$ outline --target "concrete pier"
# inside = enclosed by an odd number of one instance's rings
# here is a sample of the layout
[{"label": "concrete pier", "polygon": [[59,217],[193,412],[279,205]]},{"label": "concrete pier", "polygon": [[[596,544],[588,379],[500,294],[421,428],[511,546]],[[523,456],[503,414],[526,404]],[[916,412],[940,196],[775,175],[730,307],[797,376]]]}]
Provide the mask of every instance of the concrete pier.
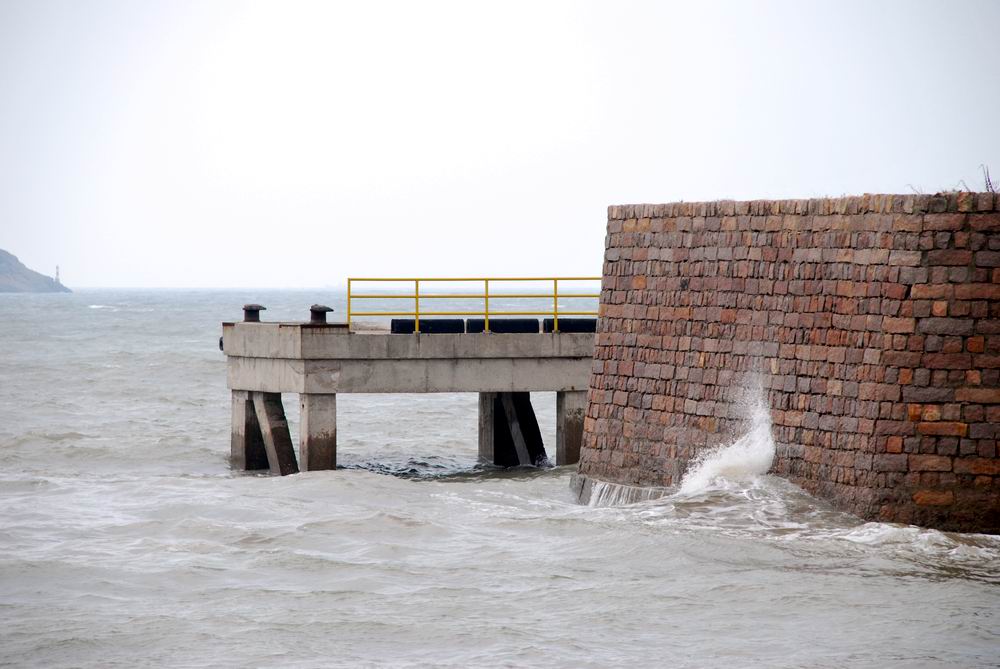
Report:
[{"label": "concrete pier", "polygon": [[565,464],[578,463],[580,456],[580,452],[583,436],[584,423],[587,407],[587,391],[562,391],[557,393],[557,403],[556,460],[557,464]]},{"label": "concrete pier", "polygon": [[[498,393],[479,393],[479,454],[481,461],[501,466],[536,466],[547,463],[548,459],[528,392]],[[557,462],[557,464],[572,464],[567,462]]]},{"label": "concrete pier", "polygon": [[[433,393],[474,392],[480,395],[479,453],[482,460],[504,466],[541,463],[546,456],[528,392],[557,392],[556,465],[572,464],[578,461],[594,343],[594,333],[472,334],[390,334],[383,332],[351,332],[344,324],[239,322],[223,324],[223,349],[227,357],[228,384],[233,393],[232,464],[241,470],[268,469],[277,474],[336,468],[337,454],[336,396],[340,393]],[[301,412],[298,462],[295,455],[281,403],[281,393],[298,393]]]},{"label": "concrete pier", "polygon": [[233,467],[242,470],[258,470],[269,469],[268,460],[262,434],[257,419],[255,407],[248,391],[242,390],[232,390],[231,463]]},{"label": "concrete pier", "polygon": [[298,473],[298,467],[280,394],[267,392],[250,392],[260,429],[270,470],[274,474],[284,475]]},{"label": "concrete pier", "polygon": [[314,470],[336,470],[336,450],[337,438],[336,415],[336,394],[300,394],[300,428],[299,451],[302,469],[307,471]]},{"label": "concrete pier", "polygon": [[[478,421],[478,454],[481,461],[496,464],[501,464],[503,456],[499,454],[496,442],[498,433],[503,434],[497,424],[503,414],[502,407],[497,407],[498,394],[493,392],[481,392],[479,396]],[[515,453],[513,464],[517,464],[517,457]]]}]

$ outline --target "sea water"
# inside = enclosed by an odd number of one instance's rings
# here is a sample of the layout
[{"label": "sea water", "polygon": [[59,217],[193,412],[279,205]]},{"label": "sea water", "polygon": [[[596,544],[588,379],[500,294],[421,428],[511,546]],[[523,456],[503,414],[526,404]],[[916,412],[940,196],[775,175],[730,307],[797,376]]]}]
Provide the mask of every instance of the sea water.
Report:
[{"label": "sea water", "polygon": [[[573,467],[495,471],[476,465],[476,395],[343,396],[338,398],[340,470],[280,478],[231,472],[228,463],[230,409],[218,323],[239,318],[243,302],[264,302],[266,319],[305,319],[310,303],[324,302],[343,312],[343,298],[329,291],[92,291],[63,295],[0,295],[0,665],[50,667],[444,666],[665,667],[983,667],[1000,665],[1000,539],[868,522],[843,513],[766,473],[773,453],[766,411],[750,413],[746,435],[693,465],[681,485],[653,499],[630,504],[577,505],[568,486]],[[554,445],[554,396],[532,395],[549,451]],[[294,432],[297,403],[290,395],[285,402]]]}]

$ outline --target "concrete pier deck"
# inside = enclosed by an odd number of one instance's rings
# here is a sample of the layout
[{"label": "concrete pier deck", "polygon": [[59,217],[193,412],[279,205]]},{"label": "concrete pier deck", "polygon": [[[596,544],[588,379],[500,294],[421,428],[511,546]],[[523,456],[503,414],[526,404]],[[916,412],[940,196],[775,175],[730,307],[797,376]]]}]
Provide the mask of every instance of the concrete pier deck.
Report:
[{"label": "concrete pier deck", "polygon": [[[482,334],[391,334],[375,331],[353,332],[344,324],[236,322],[223,324],[223,350],[227,357],[227,376],[233,399],[232,458],[234,466],[245,469],[268,469],[277,474],[336,468],[336,395],[340,393],[438,393],[475,392],[480,394],[479,453],[483,460],[497,464],[533,464],[530,424],[535,419],[529,403],[526,417],[523,400],[511,401],[510,394],[540,391],[557,392],[557,424],[556,465],[578,462],[595,337],[593,333]],[[295,457],[281,401],[281,393],[296,393],[300,395],[301,418],[298,462]]]}]

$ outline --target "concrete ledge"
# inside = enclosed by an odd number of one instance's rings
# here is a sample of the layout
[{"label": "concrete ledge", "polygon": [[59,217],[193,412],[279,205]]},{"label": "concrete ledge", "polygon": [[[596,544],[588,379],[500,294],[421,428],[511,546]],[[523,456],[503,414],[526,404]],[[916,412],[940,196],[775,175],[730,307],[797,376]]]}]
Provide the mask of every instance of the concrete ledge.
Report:
[{"label": "concrete ledge", "polygon": [[326,327],[293,323],[227,323],[223,325],[224,350],[228,360],[228,381],[230,389],[276,393],[285,392],[329,394],[344,393],[507,392],[542,391],[584,391],[588,390],[595,339],[593,333],[539,334],[471,334],[395,335],[350,333],[344,328],[331,325]]},{"label": "concrete ledge", "polygon": [[570,487],[580,504],[591,506],[617,506],[631,504],[663,497],[671,493],[671,489],[663,487],[650,487],[634,486],[603,481],[580,474],[573,474],[570,483]]},{"label": "concrete ledge", "polygon": [[268,392],[327,393],[416,393],[439,392],[586,391],[589,386],[590,359],[563,358],[411,359],[302,360],[228,357],[228,386],[234,390],[255,390]]},{"label": "concrete ledge", "polygon": [[310,359],[369,359],[544,358],[592,358],[595,339],[594,333],[469,334],[393,335],[377,333],[350,333],[340,326],[318,327],[305,324],[265,323],[224,323],[223,328],[224,353],[229,356],[259,358]]}]

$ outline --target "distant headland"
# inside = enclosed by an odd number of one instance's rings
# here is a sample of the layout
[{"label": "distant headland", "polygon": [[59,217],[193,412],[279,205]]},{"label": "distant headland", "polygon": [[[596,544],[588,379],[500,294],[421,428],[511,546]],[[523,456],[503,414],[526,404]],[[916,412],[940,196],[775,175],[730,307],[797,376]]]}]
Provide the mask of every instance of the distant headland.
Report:
[{"label": "distant headland", "polygon": [[54,279],[29,269],[24,265],[13,255],[6,251],[0,249],[0,293],[33,293],[72,292],[68,288],[61,284],[58,279]]}]

